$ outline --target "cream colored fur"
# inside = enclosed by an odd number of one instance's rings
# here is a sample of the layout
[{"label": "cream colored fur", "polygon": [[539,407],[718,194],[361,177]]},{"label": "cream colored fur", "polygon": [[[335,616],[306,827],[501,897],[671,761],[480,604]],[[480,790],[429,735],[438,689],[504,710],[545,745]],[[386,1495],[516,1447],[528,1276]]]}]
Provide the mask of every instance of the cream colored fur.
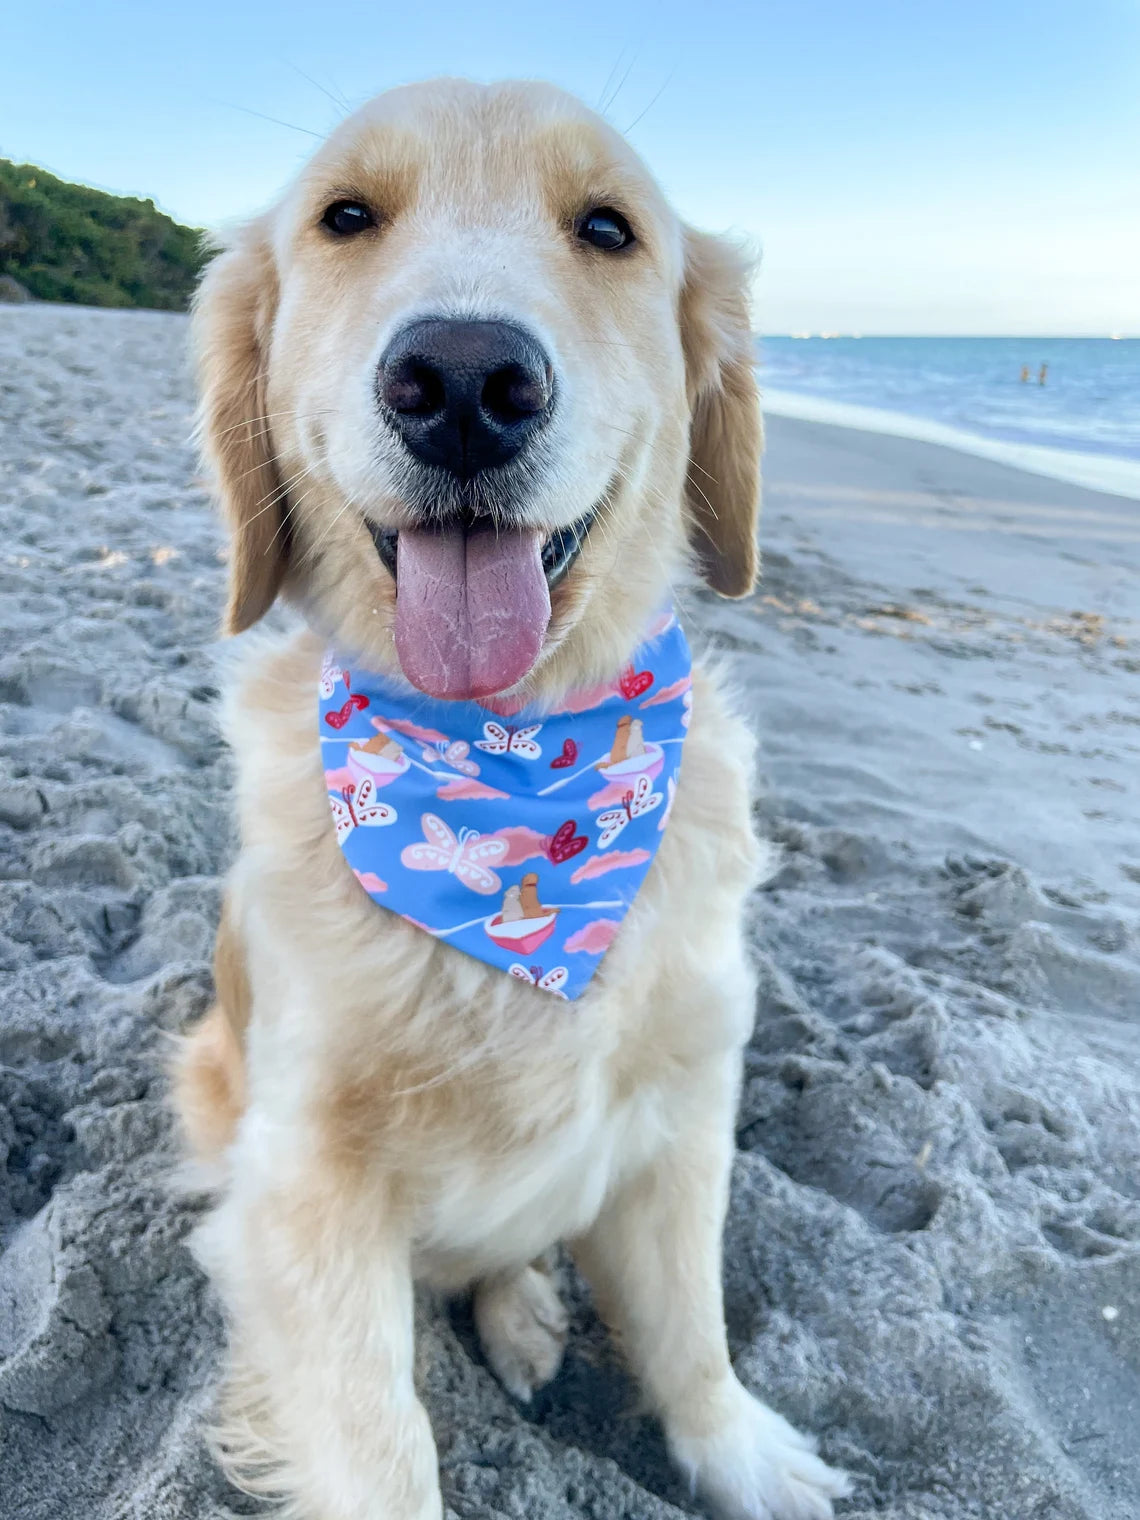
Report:
[{"label": "cream colored fur", "polygon": [[[740,257],[679,226],[625,143],[576,103],[543,86],[474,87],[447,82],[385,96],[343,126],[274,211],[239,236],[208,273],[196,318],[206,444],[235,535],[229,624],[254,622],[282,585],[316,630],[282,638],[256,635],[228,697],[227,734],[237,760],[241,841],[218,945],[219,1004],[187,1046],[177,1075],[179,1107],[195,1151],[219,1170],[218,1198],[198,1248],[223,1297],[231,1329],[231,1362],[218,1445],[237,1480],[282,1497],[301,1520],[439,1520],[442,1510],[432,1436],[413,1384],[412,1281],[475,1289],[476,1324],[491,1367],[522,1400],[557,1372],[567,1325],[543,1254],[567,1241],[694,1485],[732,1520],[823,1520],[847,1483],[814,1455],[811,1444],[739,1384],[728,1360],[721,1303],[720,1255],[742,1047],[752,1027],[754,992],[740,921],[762,859],[749,825],[751,742],[707,669],[694,670],[693,717],[672,816],[653,868],[587,993],[571,1006],[463,955],[373,905],[347,868],[330,824],[315,719],[315,692],[325,636],[391,672],[393,590],[362,521],[402,521],[386,454],[364,467],[377,422],[362,400],[379,342],[405,314],[435,307],[507,311],[541,330],[571,398],[531,510],[549,528],[602,501],[605,515],[556,600],[548,648],[524,694],[540,701],[616,670],[693,551],[717,589],[739,595],[753,583],[759,433]],[[638,228],[640,266],[584,259],[565,228],[576,207],[620,203]],[[389,222],[371,249],[330,249],[310,234],[313,210],[345,193],[381,199]]]}]

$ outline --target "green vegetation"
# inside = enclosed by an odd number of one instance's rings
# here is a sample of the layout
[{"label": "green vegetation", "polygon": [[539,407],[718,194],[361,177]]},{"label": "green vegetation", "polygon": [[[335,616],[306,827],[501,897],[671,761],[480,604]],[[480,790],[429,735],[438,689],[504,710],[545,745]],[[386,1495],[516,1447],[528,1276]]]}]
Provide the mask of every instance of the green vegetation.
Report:
[{"label": "green vegetation", "polygon": [[0,275],[11,275],[37,299],[113,307],[140,307],[184,311],[206,257],[200,247],[200,234],[157,211],[152,201],[115,196],[59,179],[34,166],[16,165],[0,158]]}]

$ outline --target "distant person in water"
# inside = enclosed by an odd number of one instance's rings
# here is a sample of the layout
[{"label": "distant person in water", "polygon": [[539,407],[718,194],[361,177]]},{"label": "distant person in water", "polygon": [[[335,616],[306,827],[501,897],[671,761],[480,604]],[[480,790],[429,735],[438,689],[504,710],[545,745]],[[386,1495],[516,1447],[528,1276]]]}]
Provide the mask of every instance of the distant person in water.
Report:
[{"label": "distant person in water", "polygon": [[1028,382],[1030,373],[1030,367],[1026,364],[1022,364],[1020,375],[1020,380],[1023,384]]},{"label": "distant person in water", "polygon": [[1045,386],[1048,368],[1048,363],[1042,363],[1039,370],[1038,377],[1038,384],[1041,386]]}]

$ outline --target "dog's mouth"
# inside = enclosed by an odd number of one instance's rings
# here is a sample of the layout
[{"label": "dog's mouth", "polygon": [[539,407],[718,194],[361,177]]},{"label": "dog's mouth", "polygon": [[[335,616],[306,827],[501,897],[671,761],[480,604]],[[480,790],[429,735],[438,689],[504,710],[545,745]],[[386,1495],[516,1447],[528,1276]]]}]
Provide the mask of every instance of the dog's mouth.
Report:
[{"label": "dog's mouth", "polygon": [[[551,591],[564,579],[580,554],[597,513],[591,511],[571,525],[554,531],[542,542],[541,561],[548,587]],[[399,531],[367,523],[368,529],[381,560],[393,578],[397,579],[397,556]]]},{"label": "dog's mouth", "polygon": [[584,545],[596,514],[590,512],[569,526],[545,535],[539,529],[498,527],[492,524],[441,524],[400,531],[368,525],[380,559],[397,582],[395,645],[404,675],[414,686],[434,697],[453,700],[477,700],[507,691],[530,673],[541,651],[550,617],[550,591],[567,576]]}]

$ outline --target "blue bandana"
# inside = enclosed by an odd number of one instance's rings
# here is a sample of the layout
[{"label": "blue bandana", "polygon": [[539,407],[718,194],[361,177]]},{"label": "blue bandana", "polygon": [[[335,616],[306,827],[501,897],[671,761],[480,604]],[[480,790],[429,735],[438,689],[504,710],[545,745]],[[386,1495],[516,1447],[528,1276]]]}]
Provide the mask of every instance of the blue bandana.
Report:
[{"label": "blue bandana", "polygon": [[437,701],[327,654],[321,674],[319,724],[329,802],[338,842],[357,878],[375,902],[474,957],[558,996],[574,999],[583,993],[632,903],[657,852],[671,811],[691,704],[691,659],[684,633],[672,612],[661,615],[618,678],[596,689],[572,693],[553,714],[527,709],[508,720],[476,702]]}]

